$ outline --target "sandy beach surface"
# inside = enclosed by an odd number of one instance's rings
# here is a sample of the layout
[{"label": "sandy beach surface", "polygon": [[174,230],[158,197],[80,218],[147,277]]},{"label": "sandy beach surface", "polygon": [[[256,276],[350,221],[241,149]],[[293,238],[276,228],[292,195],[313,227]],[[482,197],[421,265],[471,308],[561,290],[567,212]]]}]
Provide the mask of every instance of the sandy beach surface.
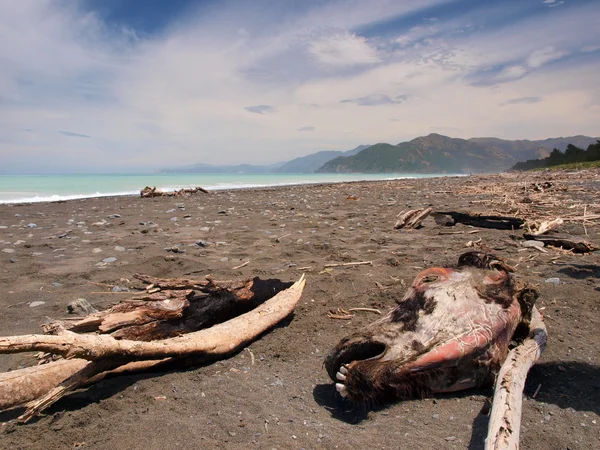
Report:
[{"label": "sandy beach surface", "polygon": [[[306,272],[307,285],[293,317],[230,358],[200,367],[109,379],[62,399],[29,425],[14,424],[15,410],[0,414],[0,449],[198,449],[202,448],[265,449],[398,449],[481,449],[486,435],[491,388],[369,407],[351,404],[338,396],[322,365],[324,356],[342,337],[378,318],[373,312],[356,312],[351,321],[328,318],[331,309],[365,307],[388,311],[422,269],[452,263],[469,247],[492,251],[516,267],[516,276],[537,286],[541,294],[537,304],[545,316],[549,334],[548,346],[539,364],[530,371],[525,391],[521,437],[522,449],[600,449],[600,313],[600,252],[582,255],[551,248],[545,252],[520,246],[523,232],[440,226],[429,217],[418,230],[393,230],[396,216],[401,210],[431,206],[438,210],[518,215],[529,219],[568,218],[560,229],[600,245],[600,228],[580,216],[600,212],[600,171],[578,173],[556,172],[353,183],[200,193],[186,198],[115,197],[20,205],[0,205],[0,335],[39,333],[46,318],[64,318],[68,302],[83,297],[100,310],[128,297],[111,289],[130,287],[135,273],[166,277],[214,275],[217,279],[274,278],[293,282]],[[36,364],[31,354],[0,355],[0,371]],[[344,266],[324,270],[325,264],[370,261],[368,265]]]}]

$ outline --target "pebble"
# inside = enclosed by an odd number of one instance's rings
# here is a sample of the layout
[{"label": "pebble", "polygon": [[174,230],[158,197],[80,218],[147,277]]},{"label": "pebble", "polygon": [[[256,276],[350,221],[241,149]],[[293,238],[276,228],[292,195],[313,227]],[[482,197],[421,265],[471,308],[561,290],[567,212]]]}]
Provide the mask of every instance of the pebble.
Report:
[{"label": "pebble", "polygon": [[208,245],[206,241],[202,240],[197,240],[195,244],[199,247],[207,247],[207,245]]},{"label": "pebble", "polygon": [[54,287],[62,287],[63,285],[62,283],[58,282],[53,282],[52,285]]},{"label": "pebble", "polygon": [[546,245],[542,242],[533,240],[527,240],[521,243],[522,248],[523,247],[530,248],[542,248]]},{"label": "pebble", "polygon": [[123,252],[127,250],[124,247],[120,246],[115,246],[114,250],[119,252]]},{"label": "pebble", "polygon": [[549,278],[545,280],[546,283],[550,283],[555,285],[559,285],[560,283],[560,279],[555,277],[551,278]]},{"label": "pebble", "polygon": [[107,217],[110,219],[120,218],[123,217],[119,214],[112,214]]},{"label": "pebble", "polygon": [[206,227],[207,226],[203,227],[200,227],[199,230],[205,232],[206,232],[210,231],[210,227]]},{"label": "pebble", "polygon": [[112,263],[117,261],[117,258],[115,257],[110,257],[103,259],[102,262],[107,263]]},{"label": "pebble", "polygon": [[10,248],[6,248],[1,251],[4,253],[12,254],[15,253],[15,250]]},{"label": "pebble", "polygon": [[93,254],[101,253],[102,251],[102,249],[98,248],[94,248],[92,251]]},{"label": "pebble", "polygon": [[26,226],[29,228],[36,228],[37,226],[38,225],[34,223],[30,223]]},{"label": "pebble", "polygon": [[9,261],[11,263],[16,263],[17,261],[16,259],[12,258],[10,258]]},{"label": "pebble", "polygon": [[33,308],[34,307],[40,306],[45,304],[45,302],[43,301],[34,301],[29,304],[29,307]]}]

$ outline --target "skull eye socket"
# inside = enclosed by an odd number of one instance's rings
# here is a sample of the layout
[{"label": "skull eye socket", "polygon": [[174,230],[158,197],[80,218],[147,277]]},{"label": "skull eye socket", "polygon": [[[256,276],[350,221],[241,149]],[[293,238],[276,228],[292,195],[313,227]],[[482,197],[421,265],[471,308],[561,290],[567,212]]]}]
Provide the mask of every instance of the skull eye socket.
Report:
[{"label": "skull eye socket", "polygon": [[440,279],[439,275],[430,274],[425,276],[420,280],[421,282],[422,283],[432,283],[439,280]]}]

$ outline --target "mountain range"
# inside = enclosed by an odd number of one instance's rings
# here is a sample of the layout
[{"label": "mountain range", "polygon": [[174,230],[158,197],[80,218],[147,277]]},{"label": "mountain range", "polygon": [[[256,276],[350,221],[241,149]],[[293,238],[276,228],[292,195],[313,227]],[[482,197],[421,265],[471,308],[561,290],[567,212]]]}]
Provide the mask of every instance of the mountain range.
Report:
[{"label": "mountain range", "polygon": [[535,159],[548,156],[555,147],[563,151],[569,143],[581,147],[595,143],[597,139],[584,136],[577,136],[536,141],[522,140],[511,141],[494,138],[473,138],[468,140],[449,137],[434,133],[429,135],[395,145],[383,143],[373,145],[351,157],[337,157],[324,164],[317,172],[322,173],[451,173],[483,173],[504,171],[513,166],[516,162],[531,159]]},{"label": "mountain range", "polygon": [[564,137],[533,141],[529,140],[505,140],[491,137],[465,139],[453,138],[434,133],[394,145],[385,143],[370,145],[361,145],[349,151],[322,151],[288,161],[269,165],[251,165],[247,164],[220,166],[200,164],[179,168],[163,169],[161,173],[232,173],[247,174],[270,173],[455,173],[480,173],[505,171],[520,161],[547,157],[554,148],[564,151],[569,144],[582,148],[595,144],[598,138],[579,135],[570,137]]}]

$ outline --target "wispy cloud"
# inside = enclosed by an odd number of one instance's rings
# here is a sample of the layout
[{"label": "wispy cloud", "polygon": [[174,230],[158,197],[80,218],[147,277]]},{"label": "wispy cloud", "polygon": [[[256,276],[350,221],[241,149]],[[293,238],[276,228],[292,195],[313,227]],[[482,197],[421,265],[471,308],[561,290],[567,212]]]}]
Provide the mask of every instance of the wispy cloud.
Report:
[{"label": "wispy cloud", "polygon": [[316,127],[312,126],[303,126],[305,127],[298,128],[297,132],[298,131],[303,132],[308,132],[316,130]]},{"label": "wispy cloud", "polygon": [[562,5],[565,2],[562,0],[544,0],[542,3],[548,7],[554,7]]},{"label": "wispy cloud", "polygon": [[91,138],[91,136],[84,134],[77,133],[73,132],[65,131],[59,131],[59,133],[69,137],[87,138]]},{"label": "wispy cloud", "polygon": [[246,110],[253,113],[260,114],[264,114],[271,113],[275,112],[275,108],[273,106],[269,105],[258,105],[254,106],[248,106],[244,108]]},{"label": "wispy cloud", "polygon": [[521,98],[516,98],[508,100],[505,102],[501,103],[502,106],[506,105],[525,104],[531,104],[540,102],[543,99],[540,97],[519,97]]},{"label": "wispy cloud", "polygon": [[341,103],[354,103],[361,106],[373,106],[394,104],[398,104],[402,103],[406,101],[408,97],[405,95],[398,95],[393,98],[387,95],[383,94],[373,94],[353,99],[346,99],[341,101]]}]

